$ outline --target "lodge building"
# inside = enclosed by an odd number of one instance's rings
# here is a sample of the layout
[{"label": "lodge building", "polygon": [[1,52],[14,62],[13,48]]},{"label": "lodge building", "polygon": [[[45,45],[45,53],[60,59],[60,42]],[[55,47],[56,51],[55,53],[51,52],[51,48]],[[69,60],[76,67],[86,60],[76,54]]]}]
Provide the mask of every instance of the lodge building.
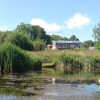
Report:
[{"label": "lodge building", "polygon": [[52,41],[52,49],[68,49],[79,48],[80,46],[80,41]]}]

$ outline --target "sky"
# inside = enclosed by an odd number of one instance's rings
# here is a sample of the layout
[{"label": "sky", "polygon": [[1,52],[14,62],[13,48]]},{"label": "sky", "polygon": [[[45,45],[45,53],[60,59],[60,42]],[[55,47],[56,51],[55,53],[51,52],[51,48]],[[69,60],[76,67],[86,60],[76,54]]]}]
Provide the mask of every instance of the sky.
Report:
[{"label": "sky", "polygon": [[0,0],[0,30],[3,31],[9,30],[13,30],[22,22],[26,24],[38,25],[44,28],[46,32],[46,34],[52,35],[53,34],[58,35],[69,38],[73,35],[75,35],[81,41],[93,40],[94,42],[93,33],[93,28],[99,24],[100,22],[100,0]]}]

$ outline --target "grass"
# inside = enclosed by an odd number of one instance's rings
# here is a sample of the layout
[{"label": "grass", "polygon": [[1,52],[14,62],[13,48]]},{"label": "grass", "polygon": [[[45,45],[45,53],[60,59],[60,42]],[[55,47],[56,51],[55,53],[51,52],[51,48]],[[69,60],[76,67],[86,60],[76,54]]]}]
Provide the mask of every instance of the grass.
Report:
[{"label": "grass", "polygon": [[65,50],[57,50],[45,49],[47,50],[39,51],[35,51],[37,52],[31,51],[26,52],[31,56],[34,57],[32,56],[37,56],[41,58],[43,60],[41,61],[48,62],[52,62],[56,61],[57,57],[61,54],[65,54],[66,55],[70,54],[75,55],[89,55],[100,56],[100,51],[96,50],[76,50],[78,51],[74,50],[67,50],[69,49]]},{"label": "grass", "polygon": [[43,62],[42,66],[43,68],[41,73],[40,74],[36,73],[34,73],[36,74],[32,76],[35,77],[54,77],[58,78],[73,79],[98,79],[100,76],[100,74],[96,74],[84,73],[82,72],[71,75],[65,74],[61,72],[55,70],[54,68],[50,67],[51,66],[52,66],[56,63],[54,63],[57,59],[58,56],[62,54],[67,55],[71,55],[69,54],[73,55],[92,56],[90,55],[95,56],[96,56],[100,57],[100,51],[96,50],[76,50],[78,51],[74,50],[55,50],[47,49],[43,51],[31,52],[26,52],[31,56],[37,56],[41,58],[42,60],[42,64]]}]

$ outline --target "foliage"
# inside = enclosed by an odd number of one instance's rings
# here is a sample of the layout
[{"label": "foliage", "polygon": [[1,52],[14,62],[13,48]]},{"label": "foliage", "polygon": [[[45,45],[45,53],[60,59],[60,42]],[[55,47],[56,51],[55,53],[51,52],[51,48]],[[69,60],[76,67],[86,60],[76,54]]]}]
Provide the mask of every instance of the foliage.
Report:
[{"label": "foliage", "polygon": [[32,26],[34,25],[21,23],[20,24],[19,26],[18,24],[15,30],[16,32],[20,32],[24,34],[28,34],[31,38],[32,40],[41,39],[48,43],[48,45],[51,41],[51,37],[48,35],[46,35],[46,33],[44,29],[44,28],[41,27],[37,25]]},{"label": "foliage", "polygon": [[58,35],[53,35],[55,34],[51,35],[51,39],[54,40],[68,40],[68,38],[66,37],[62,37]]},{"label": "foliage", "polygon": [[51,36],[50,35],[46,35],[45,40],[46,44],[51,44],[52,43]]},{"label": "foliage", "polygon": [[31,70],[40,70],[41,68],[41,66],[42,64],[40,59],[35,57],[33,58],[32,58],[19,48],[9,43],[7,43],[3,44],[0,48],[0,64],[1,72],[2,74],[15,73],[21,73]]},{"label": "foliage", "polygon": [[74,35],[73,35],[68,39],[71,41],[79,41],[79,39]]},{"label": "foliage", "polygon": [[93,36],[95,40],[100,41],[100,22],[98,25],[93,28]]},{"label": "foliage", "polygon": [[19,33],[11,33],[7,35],[6,40],[6,41],[11,43],[25,50],[33,50],[33,46],[32,42],[27,34]]},{"label": "foliage", "polygon": [[81,72],[90,73],[94,73],[95,74],[100,73],[100,57],[98,56],[86,56],[72,55],[60,55],[58,58],[58,62],[56,63],[57,67],[57,70],[61,70],[59,71],[69,74],[77,73]]},{"label": "foliage", "polygon": [[83,46],[87,48],[94,46],[94,42],[91,40],[86,40],[88,41],[84,41]]},{"label": "foliage", "polygon": [[7,36],[7,34],[12,33],[9,31],[5,31],[7,32],[0,32],[0,44],[4,43]]},{"label": "foliage", "polygon": [[33,42],[33,50],[36,51],[44,50],[46,45],[44,41],[39,39],[38,39],[34,41]]},{"label": "foliage", "polygon": [[57,35],[53,35],[55,34],[51,35],[51,39],[54,40],[62,40],[61,36]]},{"label": "foliage", "polygon": [[95,45],[96,49],[100,50],[100,41],[96,41],[94,45]]},{"label": "foliage", "polygon": [[94,56],[84,56],[82,60],[84,64],[84,70],[85,72],[94,73],[98,73],[100,70],[100,57]]},{"label": "foliage", "polygon": [[[44,33],[46,33],[44,29],[41,27],[37,25],[33,25],[35,26],[32,26],[33,33],[36,33],[37,35],[36,39],[41,39],[45,40],[46,34]],[[32,34],[31,34],[32,36],[34,35]]]},{"label": "foliage", "polygon": [[[59,69],[62,70],[64,73],[67,73],[67,74],[73,74],[73,73],[80,72],[82,68],[82,65],[81,62],[78,60],[77,60],[80,57],[76,55],[64,55],[63,54],[59,56],[59,58],[58,58],[58,65],[57,65],[57,69]],[[77,59],[76,58],[77,58]]]}]

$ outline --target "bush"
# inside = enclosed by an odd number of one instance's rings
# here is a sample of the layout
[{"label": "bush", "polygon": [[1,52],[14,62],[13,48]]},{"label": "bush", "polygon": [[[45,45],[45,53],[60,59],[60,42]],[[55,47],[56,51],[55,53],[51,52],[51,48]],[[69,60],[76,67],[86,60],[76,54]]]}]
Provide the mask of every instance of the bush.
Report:
[{"label": "bush", "polygon": [[100,41],[95,41],[95,46],[97,50],[100,50]]},{"label": "bush", "polygon": [[33,42],[33,47],[34,49],[32,50],[37,51],[44,50],[46,45],[44,41],[39,39],[34,41]]},{"label": "bush", "polygon": [[82,70],[83,66],[80,60],[79,61],[80,56],[76,55],[63,55],[63,54],[59,56],[58,59],[57,65],[57,69],[64,72],[64,73],[71,74],[79,72]]},{"label": "bush", "polygon": [[100,72],[100,57],[94,56],[84,56],[83,59],[84,68],[84,72],[95,73],[96,73]]},{"label": "bush", "polygon": [[65,73],[70,74],[78,73],[82,71],[85,73],[94,73],[95,74],[100,73],[100,57],[98,56],[94,56],[90,55],[88,56],[74,55],[63,55],[63,54],[59,56],[58,59],[57,64],[56,62],[57,68],[57,69]]},{"label": "bush", "polygon": [[59,69],[65,73],[71,73],[71,65],[73,62],[73,58],[69,55],[63,55],[63,54],[59,56],[58,59],[58,64],[57,69]]},{"label": "bush", "polygon": [[0,32],[0,44],[4,43],[7,35],[7,32]]},{"label": "bush", "polygon": [[7,43],[3,44],[0,48],[0,65],[2,74],[15,73],[21,73],[31,70],[41,70],[42,63],[40,59],[38,58],[32,58],[26,54],[27,53],[23,51],[19,48],[9,43]]},{"label": "bush", "polygon": [[19,33],[11,33],[7,35],[6,40],[8,42],[10,42],[15,45],[25,50],[33,50],[33,44],[28,35],[27,34]]}]

